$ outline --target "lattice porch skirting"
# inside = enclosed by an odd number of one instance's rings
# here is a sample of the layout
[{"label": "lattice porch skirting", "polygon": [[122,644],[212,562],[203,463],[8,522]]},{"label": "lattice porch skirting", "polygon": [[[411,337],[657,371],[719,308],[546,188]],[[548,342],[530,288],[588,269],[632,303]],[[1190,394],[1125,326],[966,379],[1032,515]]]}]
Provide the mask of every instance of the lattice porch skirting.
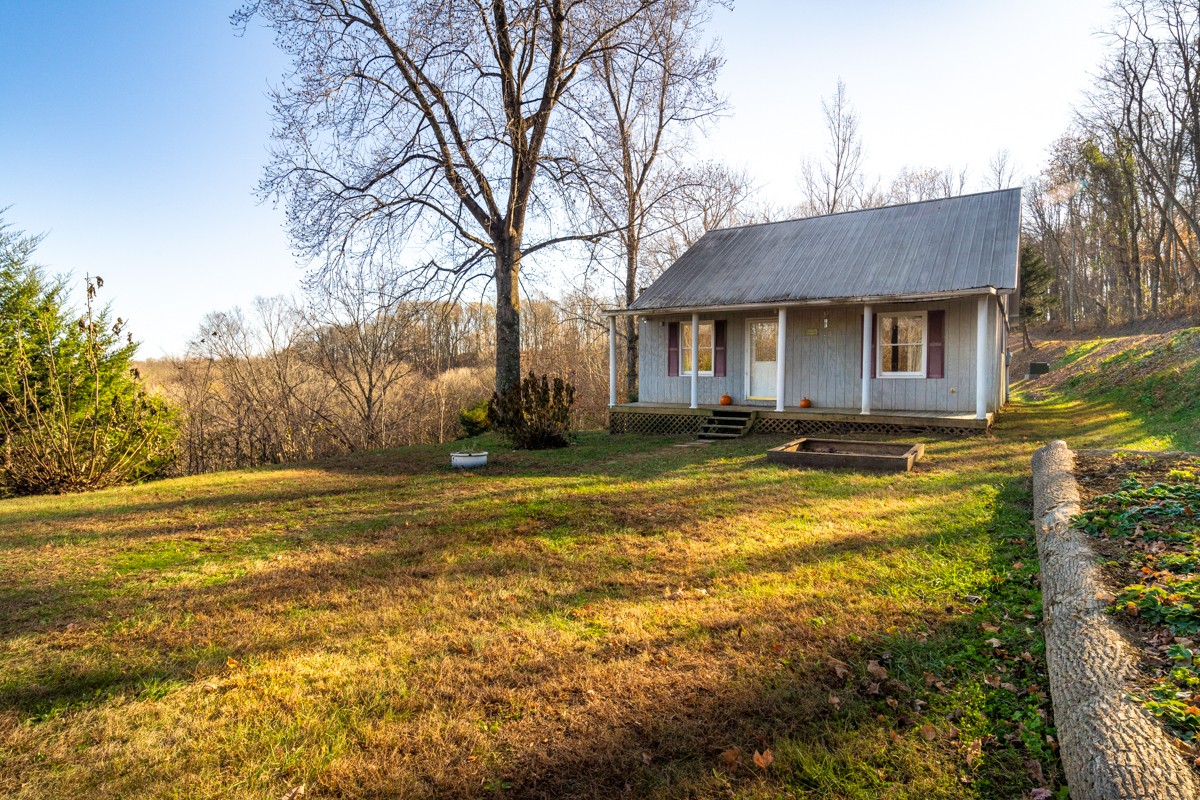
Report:
[{"label": "lattice porch skirting", "polygon": [[691,413],[669,414],[660,413],[650,414],[634,412],[612,411],[609,418],[609,430],[611,434],[637,433],[649,435],[694,435],[699,433],[708,414]]},{"label": "lattice porch skirting", "polygon": [[[963,437],[986,433],[986,427],[971,427],[945,424],[936,417],[925,418],[913,417],[906,419],[903,424],[890,420],[856,420],[800,418],[757,416],[750,430],[751,434],[816,435],[846,435],[865,434],[888,435],[919,434],[952,437]],[[694,435],[699,433],[708,415],[708,410],[671,412],[655,409],[653,413],[630,409],[609,411],[609,430],[611,434],[678,435]]]},{"label": "lattice porch skirting", "polygon": [[754,434],[780,434],[806,436],[831,434],[838,435],[870,434],[885,435],[924,434],[937,436],[960,437],[982,434],[985,430],[938,425],[936,418],[917,424],[899,424],[883,422],[772,418],[758,418],[750,432]]}]

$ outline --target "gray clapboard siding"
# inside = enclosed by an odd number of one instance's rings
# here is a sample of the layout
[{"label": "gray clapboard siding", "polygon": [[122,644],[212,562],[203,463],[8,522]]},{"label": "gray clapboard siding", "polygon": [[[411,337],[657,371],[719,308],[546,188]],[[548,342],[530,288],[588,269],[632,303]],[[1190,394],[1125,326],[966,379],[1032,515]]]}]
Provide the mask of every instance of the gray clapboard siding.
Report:
[{"label": "gray clapboard siding", "polygon": [[[786,335],[787,359],[784,404],[794,408],[805,395],[818,407],[857,409],[861,396],[861,369],[862,307],[858,305],[789,308]],[[876,378],[872,383],[872,410],[931,411],[959,414],[975,411],[976,297],[930,303],[877,305],[874,312],[944,309],[945,313],[945,379]],[[640,401],[685,404],[690,403],[690,376],[667,377],[667,323],[674,321],[690,326],[690,315],[665,315],[640,318]],[[773,318],[774,314],[752,313],[701,314],[701,319],[725,319],[727,323],[727,376],[699,378],[699,403],[716,404],[722,394],[730,394],[736,403],[746,403],[747,320]],[[1003,401],[1002,359],[997,358],[1002,342],[1002,319],[994,299],[989,301],[989,321],[988,386],[989,410],[995,410]]]}]

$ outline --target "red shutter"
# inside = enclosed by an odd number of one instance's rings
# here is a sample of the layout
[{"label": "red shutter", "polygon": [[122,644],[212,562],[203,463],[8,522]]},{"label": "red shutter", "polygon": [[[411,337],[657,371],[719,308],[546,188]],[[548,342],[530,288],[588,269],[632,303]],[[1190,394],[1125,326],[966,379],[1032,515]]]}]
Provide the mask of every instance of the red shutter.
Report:
[{"label": "red shutter", "polygon": [[945,310],[932,310],[928,312],[927,377],[931,379],[940,379],[945,377],[945,368],[944,361],[945,347],[944,342]]},{"label": "red shutter", "polygon": [[878,325],[879,315],[877,313],[873,315],[872,322],[871,347],[870,378],[876,378],[878,369]]},{"label": "red shutter", "polygon": [[722,377],[726,376],[726,320],[714,320],[714,377]]},{"label": "red shutter", "polygon": [[678,376],[680,371],[680,322],[669,322],[667,326],[668,328],[668,348],[667,353],[668,357],[667,372],[667,376]]}]

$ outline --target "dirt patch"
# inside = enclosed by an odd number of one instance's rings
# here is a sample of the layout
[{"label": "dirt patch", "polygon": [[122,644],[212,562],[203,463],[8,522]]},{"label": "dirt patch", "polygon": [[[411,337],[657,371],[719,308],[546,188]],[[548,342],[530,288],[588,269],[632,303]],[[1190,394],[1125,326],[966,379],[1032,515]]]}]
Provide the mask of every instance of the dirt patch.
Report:
[{"label": "dirt patch", "polygon": [[1200,467],[1200,454],[1188,453],[1165,453],[1117,450],[1082,450],[1076,452],[1076,477],[1080,488],[1082,504],[1086,508],[1095,497],[1118,491],[1124,481],[1133,478],[1145,484],[1170,481],[1169,474],[1172,470],[1193,469]]},{"label": "dirt patch", "polygon": [[1200,586],[1200,531],[1197,507],[1200,502],[1200,455],[1119,451],[1078,451],[1076,465],[1082,512],[1075,525],[1089,534],[1092,546],[1105,562],[1101,570],[1105,589],[1100,598],[1107,601],[1115,622],[1140,655],[1139,671],[1131,678],[1130,693],[1168,729],[1195,768],[1200,768],[1200,614],[1191,596]]}]

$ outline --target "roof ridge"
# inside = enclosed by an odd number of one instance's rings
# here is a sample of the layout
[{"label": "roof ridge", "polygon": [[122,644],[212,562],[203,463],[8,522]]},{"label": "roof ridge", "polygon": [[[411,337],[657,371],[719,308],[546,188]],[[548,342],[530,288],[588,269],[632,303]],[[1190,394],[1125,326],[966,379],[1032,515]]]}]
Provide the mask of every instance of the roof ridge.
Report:
[{"label": "roof ridge", "polygon": [[947,197],[941,197],[882,206],[854,209],[826,214],[746,224],[712,229],[704,233],[739,230],[756,227],[836,217],[859,213],[901,208],[929,203],[971,198],[992,194],[1000,194],[1014,191],[1018,192],[1022,191],[1023,187],[1017,186],[996,190],[988,190]]}]

